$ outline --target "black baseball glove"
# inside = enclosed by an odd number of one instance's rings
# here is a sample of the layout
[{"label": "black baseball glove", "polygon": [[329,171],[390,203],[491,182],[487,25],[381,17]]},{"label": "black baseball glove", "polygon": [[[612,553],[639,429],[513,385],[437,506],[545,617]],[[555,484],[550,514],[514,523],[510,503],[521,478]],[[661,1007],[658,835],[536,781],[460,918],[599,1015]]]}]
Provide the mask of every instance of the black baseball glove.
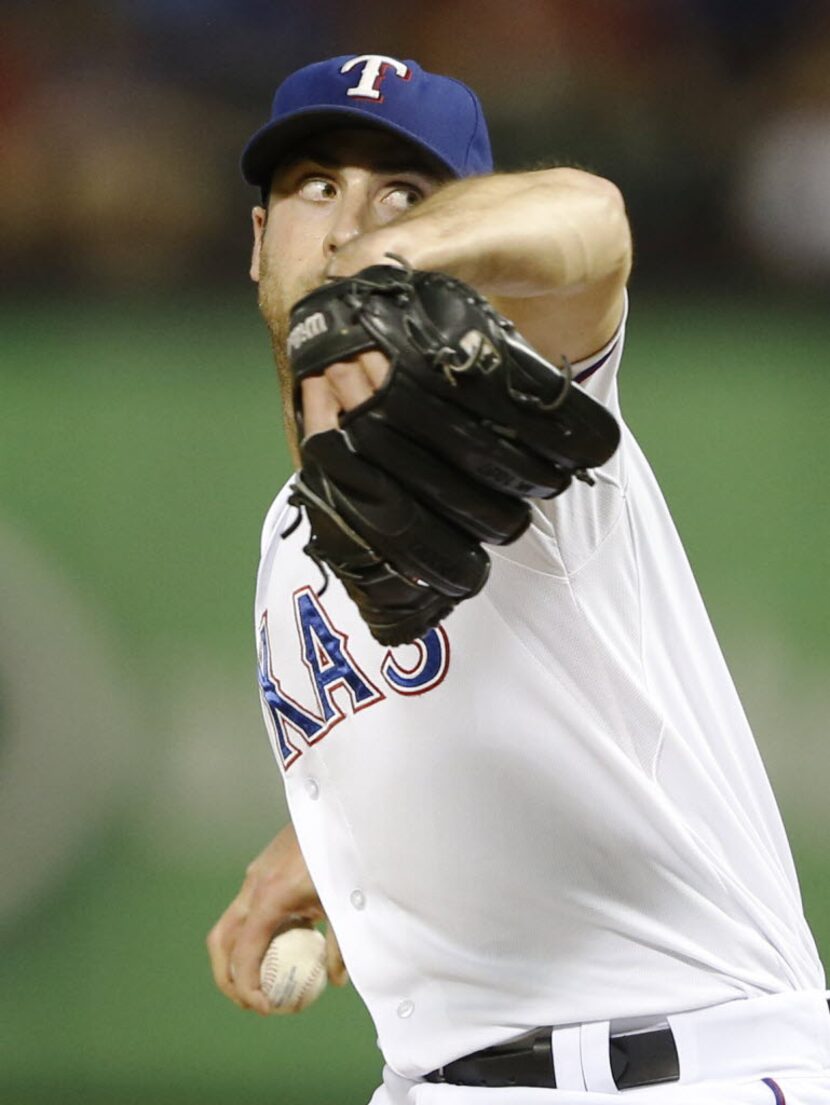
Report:
[{"label": "black baseball glove", "polygon": [[[488,577],[490,560],[481,543],[505,544],[518,539],[530,521],[529,498],[550,498],[564,491],[574,477],[590,481],[587,470],[608,460],[618,446],[619,430],[613,415],[571,383],[568,363],[563,372],[544,360],[480,294],[460,281],[439,273],[376,264],[351,277],[330,282],[300,300],[292,310],[288,346],[293,372],[302,464],[290,501],[306,509],[313,536],[304,551],[338,575],[376,639],[386,646],[411,642],[444,619],[459,602],[479,592]],[[302,380],[369,349],[380,349],[392,363],[385,384],[366,402],[340,416],[340,428],[304,437],[299,389]]]}]

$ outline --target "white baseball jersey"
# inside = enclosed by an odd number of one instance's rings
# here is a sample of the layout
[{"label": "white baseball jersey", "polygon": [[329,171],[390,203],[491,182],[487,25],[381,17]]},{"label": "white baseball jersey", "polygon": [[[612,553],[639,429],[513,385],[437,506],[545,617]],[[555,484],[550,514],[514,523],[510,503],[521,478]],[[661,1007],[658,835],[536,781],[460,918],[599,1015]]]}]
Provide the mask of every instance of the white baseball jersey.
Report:
[{"label": "white baseball jersey", "polygon": [[[748,996],[824,987],[823,972],[803,912],[788,844],[759,755],[661,492],[632,435],[623,424],[621,447],[591,487],[577,483],[555,500],[534,504],[532,527],[512,546],[491,549],[492,571],[486,588],[415,645],[388,649],[375,642],[335,577],[320,596],[324,576],[303,552],[308,524],[282,537],[297,515],[284,488],[265,519],[256,601],[256,624],[264,714],[301,846],[356,986],[371,1012],[387,1064],[404,1077],[416,1077],[446,1062],[538,1026],[659,1016]],[[582,385],[620,418],[616,378],[624,342],[621,331],[605,350],[576,368]]]}]

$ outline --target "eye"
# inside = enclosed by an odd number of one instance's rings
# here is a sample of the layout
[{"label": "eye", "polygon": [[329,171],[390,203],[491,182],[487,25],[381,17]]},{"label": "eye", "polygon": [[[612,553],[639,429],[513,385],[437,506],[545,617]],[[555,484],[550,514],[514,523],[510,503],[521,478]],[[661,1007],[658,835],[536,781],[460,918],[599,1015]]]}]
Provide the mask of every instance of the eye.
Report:
[{"label": "eye", "polygon": [[298,193],[302,198],[312,202],[324,202],[336,198],[337,190],[333,181],[324,177],[308,177],[299,182]]},{"label": "eye", "polygon": [[423,199],[423,194],[419,188],[413,185],[400,183],[390,187],[383,198],[383,203],[397,213],[405,212]]}]

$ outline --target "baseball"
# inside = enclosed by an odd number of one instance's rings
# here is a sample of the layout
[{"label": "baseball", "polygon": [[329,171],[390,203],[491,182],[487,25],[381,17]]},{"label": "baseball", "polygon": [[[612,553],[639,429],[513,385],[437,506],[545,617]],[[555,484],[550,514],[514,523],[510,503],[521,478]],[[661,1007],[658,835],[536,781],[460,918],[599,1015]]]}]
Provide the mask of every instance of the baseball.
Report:
[{"label": "baseball", "polygon": [[298,1013],[316,1000],[325,988],[327,980],[326,961],[326,944],[324,935],[314,928],[294,927],[278,934],[273,938],[262,961],[260,969],[260,986],[272,1006],[271,1012],[277,1014]]}]

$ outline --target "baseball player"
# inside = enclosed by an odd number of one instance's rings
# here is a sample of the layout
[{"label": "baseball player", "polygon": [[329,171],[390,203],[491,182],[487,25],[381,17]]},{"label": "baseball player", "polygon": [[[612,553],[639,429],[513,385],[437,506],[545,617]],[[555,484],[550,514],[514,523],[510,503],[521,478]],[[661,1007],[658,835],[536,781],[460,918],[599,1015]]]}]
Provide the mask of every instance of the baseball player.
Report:
[{"label": "baseball player", "polygon": [[[659,487],[621,415],[617,385],[623,347],[631,241],[623,203],[613,184],[573,168],[494,174],[481,104],[467,87],[406,60],[365,53],[323,61],[293,73],[277,91],[270,119],[244,149],[243,172],[262,194],[253,212],[253,275],[281,377],[288,435],[299,472],[277,496],[264,524],[255,611],[259,681],[266,723],[293,820],[251,865],[239,893],[207,938],[217,985],[240,1006],[266,1013],[257,970],[271,935],[291,916],[330,921],[329,975],[342,982],[345,964],[376,1025],[386,1069],[372,1105],[598,1105],[627,1100],[681,1105],[816,1105],[830,1101],[830,1027],[824,975],[803,911],[789,847],[761,761]],[[395,409],[397,379],[439,328],[443,299],[461,282],[484,319],[467,362],[443,359],[445,393],[464,402],[471,363],[483,379],[505,360],[525,373],[511,377],[517,407],[528,410],[526,378],[564,381],[555,403],[537,402],[566,469],[557,494],[518,494],[522,533],[486,545],[487,574],[457,600],[432,602],[441,589],[401,571],[360,527],[347,487],[366,427],[410,414],[412,438],[430,429],[437,446],[394,478],[410,485],[443,449],[440,420],[415,386]],[[329,319],[344,302],[354,309],[337,333],[346,333],[366,301],[369,321],[405,303],[407,350],[398,356],[380,336],[342,349]],[[612,414],[619,439],[592,473],[566,468],[574,402],[590,423]],[[426,619],[418,636],[391,631],[401,608],[333,549],[343,535],[409,590],[408,616]],[[527,435],[499,428],[485,407],[464,433],[496,426],[492,464]],[[429,323],[412,321],[431,297]],[[291,308],[316,296],[326,309]],[[454,415],[446,415],[445,438],[456,434]],[[516,333],[536,350],[535,366]],[[298,369],[310,348],[314,368]]]}]

